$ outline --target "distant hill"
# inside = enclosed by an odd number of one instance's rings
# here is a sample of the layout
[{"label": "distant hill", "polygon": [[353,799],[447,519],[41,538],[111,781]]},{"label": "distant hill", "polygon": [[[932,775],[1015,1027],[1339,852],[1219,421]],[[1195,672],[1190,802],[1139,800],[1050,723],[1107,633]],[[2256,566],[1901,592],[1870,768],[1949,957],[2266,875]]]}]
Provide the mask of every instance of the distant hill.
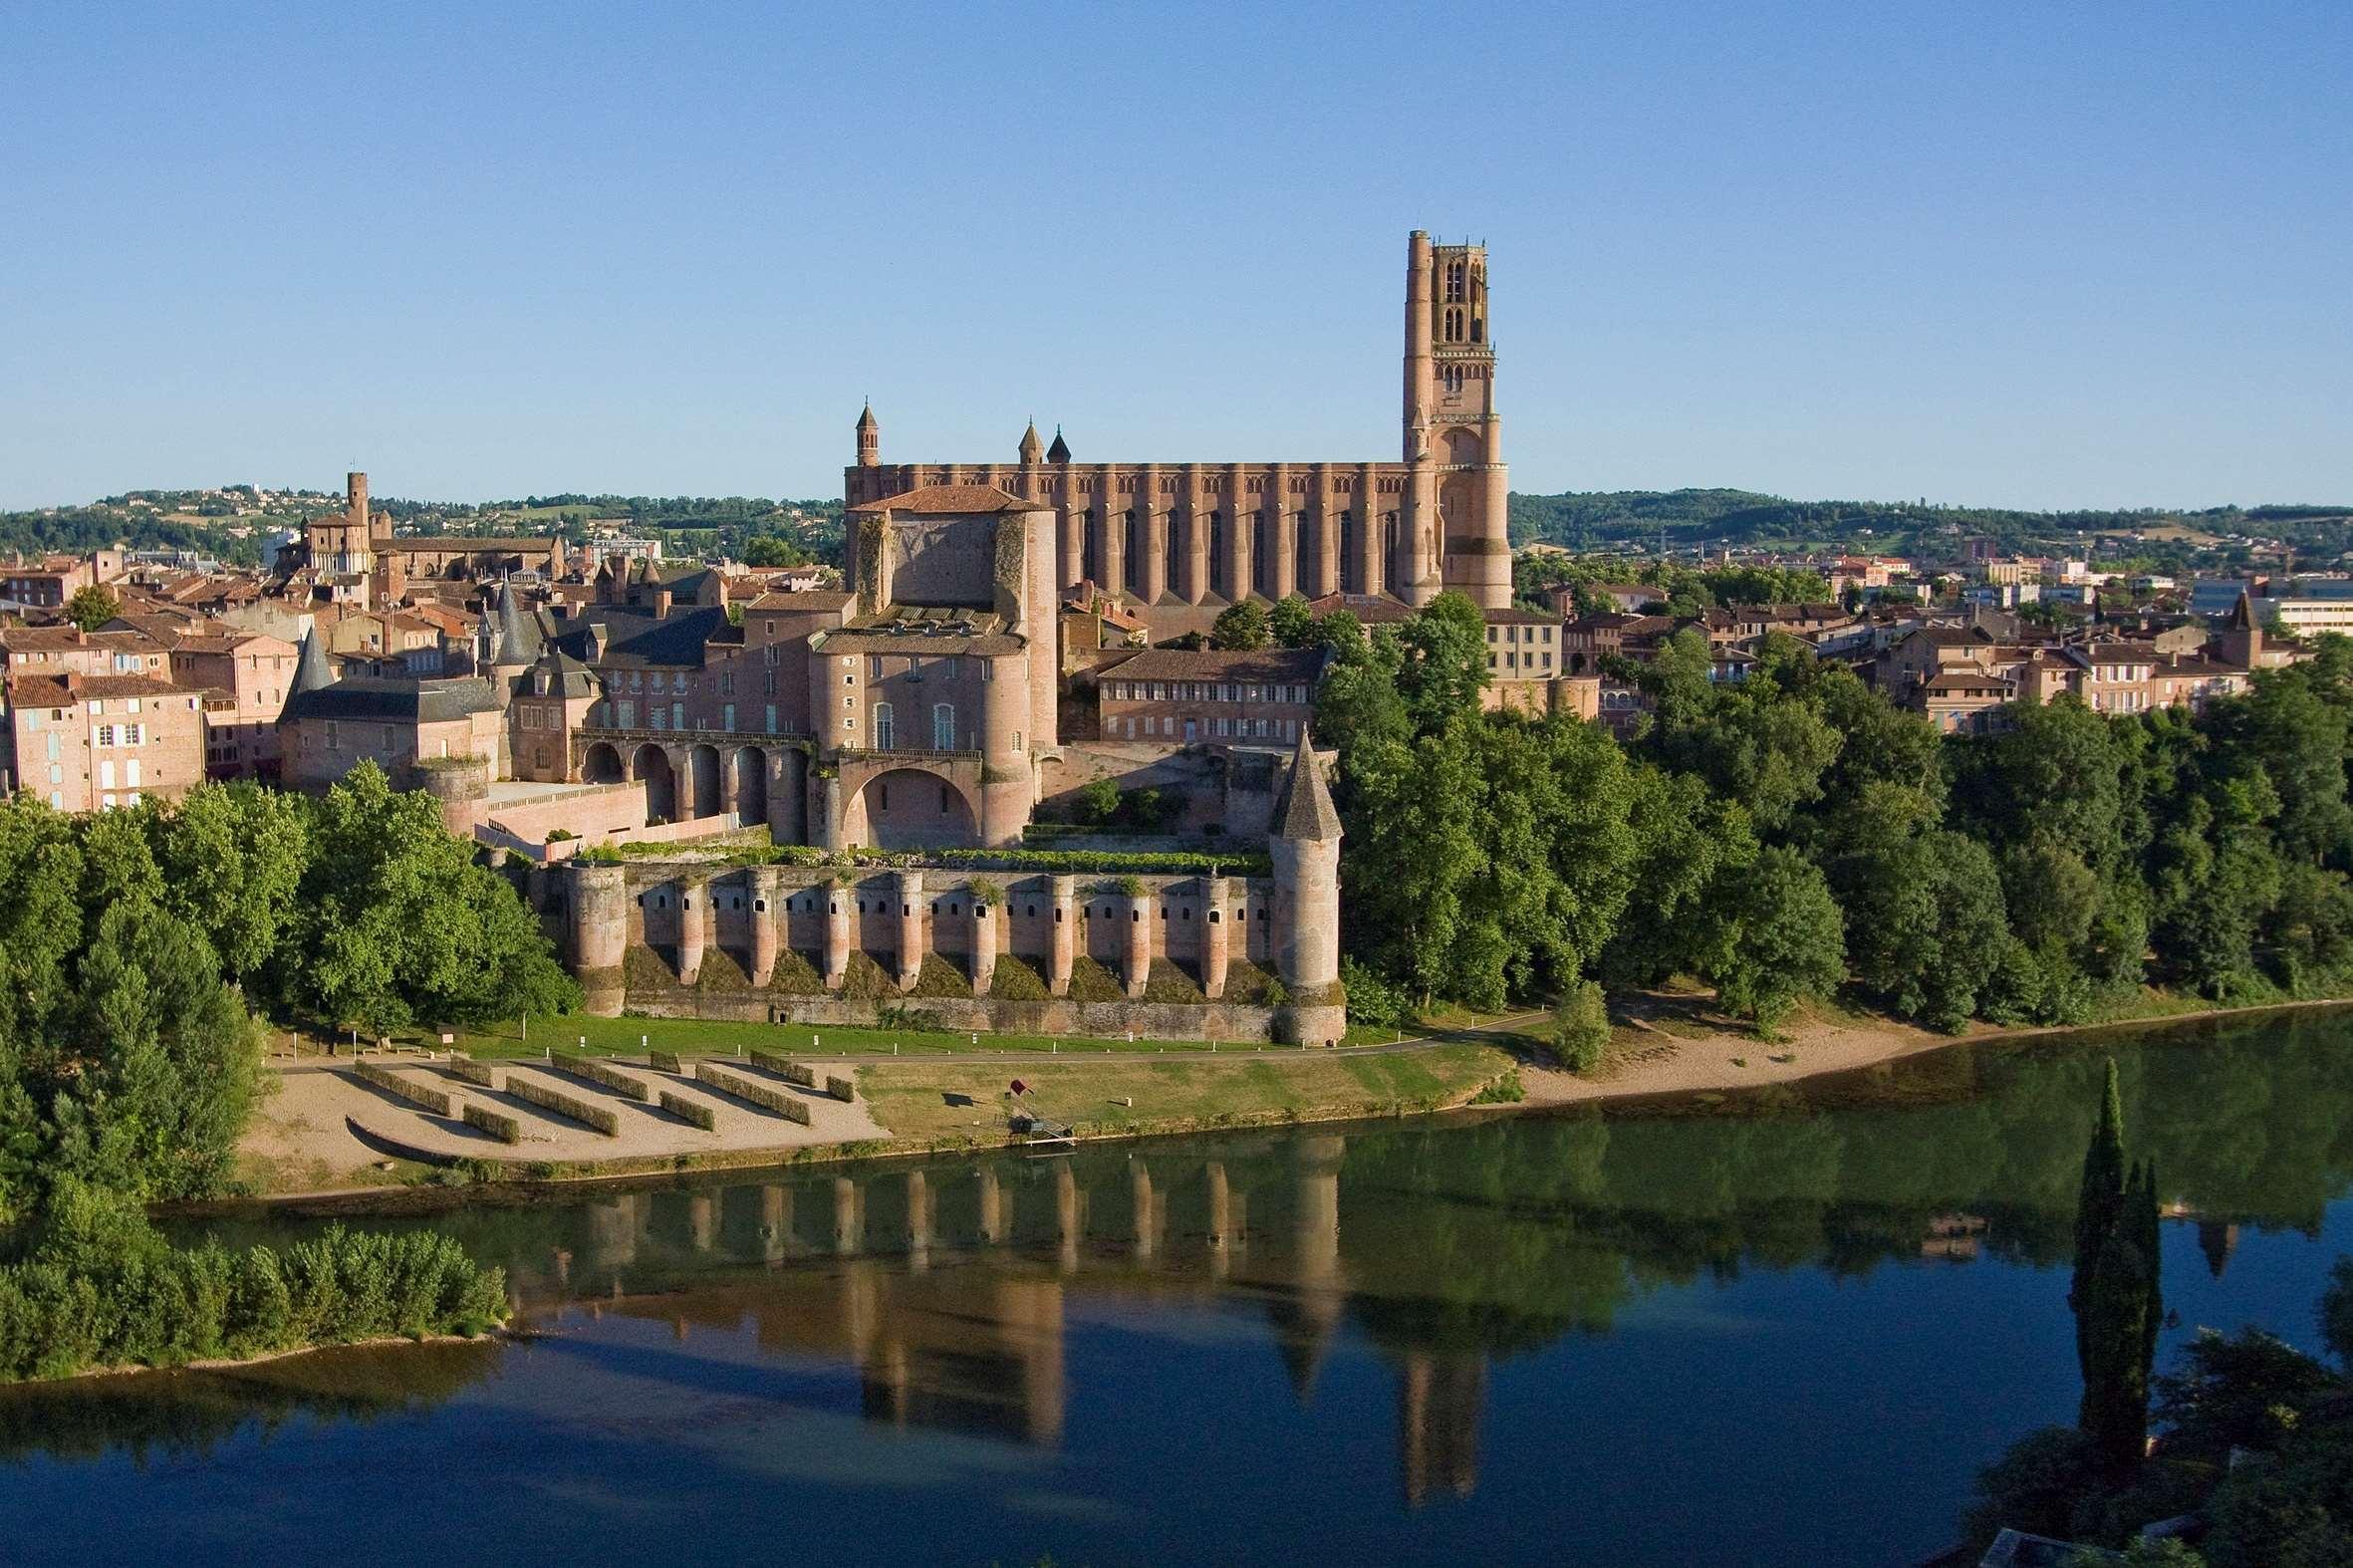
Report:
[{"label": "distant hill", "polygon": [[2035,512],[1910,502],[1800,501],[1737,489],[1708,488],[1670,491],[1572,492],[1556,495],[1512,494],[1508,504],[1512,543],[1550,542],[1581,551],[1656,546],[1663,535],[1671,549],[1704,544],[1826,546],[1896,551],[1949,545],[1961,538],[1984,536],[2013,551],[2077,541],[2078,534],[2136,533],[2212,547],[2240,535],[2334,556],[2353,546],[2353,506],[2274,505],[2194,510],[2130,509]]}]

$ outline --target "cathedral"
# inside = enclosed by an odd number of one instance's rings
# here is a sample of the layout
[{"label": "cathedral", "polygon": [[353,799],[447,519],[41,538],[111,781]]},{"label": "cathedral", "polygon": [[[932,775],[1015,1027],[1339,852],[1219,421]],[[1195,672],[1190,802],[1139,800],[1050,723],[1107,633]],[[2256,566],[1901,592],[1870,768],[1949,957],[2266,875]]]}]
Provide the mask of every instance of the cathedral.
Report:
[{"label": "cathedral", "polygon": [[1388,597],[1417,608],[1444,589],[1461,591],[1484,610],[1508,609],[1512,582],[1506,523],[1507,476],[1500,449],[1484,246],[1440,245],[1419,229],[1408,238],[1401,459],[1388,462],[1076,462],[1060,429],[1046,446],[1033,425],[1023,433],[1014,463],[883,463],[879,423],[870,405],[858,419],[856,461],[845,470],[845,500],[853,510],[930,486],[989,486],[1052,512],[1052,564],[1057,590],[1088,583],[1142,606],[1156,641],[1204,627],[1235,601],[1344,594]]}]

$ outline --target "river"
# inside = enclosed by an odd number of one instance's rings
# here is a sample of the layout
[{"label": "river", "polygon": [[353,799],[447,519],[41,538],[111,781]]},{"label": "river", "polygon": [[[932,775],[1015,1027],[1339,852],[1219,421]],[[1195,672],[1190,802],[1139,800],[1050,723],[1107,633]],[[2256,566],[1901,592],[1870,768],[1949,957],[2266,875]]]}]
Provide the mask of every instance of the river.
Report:
[{"label": "river", "polygon": [[[2030,1427],[2071,1420],[2078,1389],[2065,1297],[2075,1183],[2107,1053],[2121,1064],[2130,1148],[2161,1172],[2170,1348],[2201,1325],[2262,1324],[2309,1349],[2326,1266],[2353,1245],[2353,1020],[2287,1017],[2122,1042],[1956,1048],[1868,1073],[1701,1108],[1366,1126],[572,1192],[532,1207],[472,1208],[426,1220],[507,1269],[527,1336],[507,1344],[324,1352],[231,1373],[172,1373],[0,1393],[0,1562],[727,1563],[1293,1563],[1304,1561],[1894,1564],[1949,1545],[1974,1470]],[[219,1223],[238,1238],[300,1228],[284,1218]]]}]

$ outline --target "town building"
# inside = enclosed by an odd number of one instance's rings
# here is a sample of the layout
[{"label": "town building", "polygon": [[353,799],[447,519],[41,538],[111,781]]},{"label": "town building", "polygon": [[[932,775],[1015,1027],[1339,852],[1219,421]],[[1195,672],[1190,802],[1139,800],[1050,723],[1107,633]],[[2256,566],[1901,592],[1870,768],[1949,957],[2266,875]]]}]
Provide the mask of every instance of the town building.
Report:
[{"label": "town building", "polygon": [[145,674],[88,674],[69,668],[59,672],[9,673],[4,684],[6,755],[0,763],[9,791],[29,794],[64,812],[85,812],[137,805],[145,799],[174,799],[205,779],[204,717],[201,694]]}]

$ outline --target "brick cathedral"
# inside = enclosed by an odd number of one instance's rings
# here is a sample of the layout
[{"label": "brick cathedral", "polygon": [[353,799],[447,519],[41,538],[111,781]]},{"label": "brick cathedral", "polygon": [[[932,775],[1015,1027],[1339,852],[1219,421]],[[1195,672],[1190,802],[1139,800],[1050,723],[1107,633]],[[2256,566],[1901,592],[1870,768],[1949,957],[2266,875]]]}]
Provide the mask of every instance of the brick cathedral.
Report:
[{"label": "brick cathedral", "polygon": [[1343,594],[1384,596],[1418,607],[1444,589],[1460,590],[1485,610],[1510,607],[1511,563],[1506,534],[1507,473],[1501,458],[1484,246],[1438,244],[1417,229],[1408,242],[1402,460],[1391,462],[1075,463],[1059,428],[1049,448],[1031,425],[1013,463],[882,463],[879,424],[870,406],[857,421],[857,461],[845,470],[845,500],[853,509],[927,486],[988,485],[1047,507],[1055,516],[1052,561],[1057,589],[1089,582],[1144,606],[1157,639],[1197,628],[1240,599]]}]

